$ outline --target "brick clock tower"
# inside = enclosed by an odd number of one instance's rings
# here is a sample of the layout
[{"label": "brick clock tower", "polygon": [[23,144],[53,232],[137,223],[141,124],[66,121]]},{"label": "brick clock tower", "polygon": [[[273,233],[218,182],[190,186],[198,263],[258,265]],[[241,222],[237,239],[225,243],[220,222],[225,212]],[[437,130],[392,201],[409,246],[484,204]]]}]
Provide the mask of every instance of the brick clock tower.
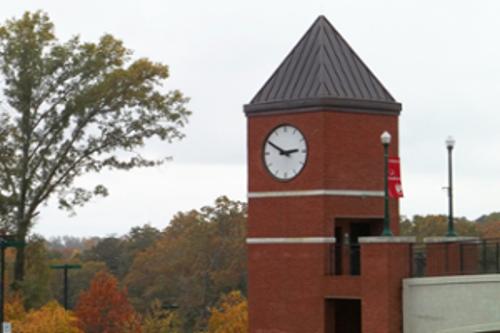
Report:
[{"label": "brick clock tower", "polygon": [[[391,134],[390,155],[398,156],[398,119],[401,107],[382,84],[325,17],[320,15],[249,104],[244,106],[248,127],[248,186],[249,214],[248,229],[249,311],[250,333],[321,333],[325,332],[352,333],[399,332],[398,313],[398,291],[391,289],[389,281],[407,273],[394,271],[386,260],[394,251],[383,244],[360,250],[360,237],[378,236],[382,233],[384,210],[383,147],[379,138],[385,130]],[[391,199],[389,213],[393,233],[398,234],[399,213],[397,200]],[[375,257],[374,268],[367,272],[365,257]]]}]

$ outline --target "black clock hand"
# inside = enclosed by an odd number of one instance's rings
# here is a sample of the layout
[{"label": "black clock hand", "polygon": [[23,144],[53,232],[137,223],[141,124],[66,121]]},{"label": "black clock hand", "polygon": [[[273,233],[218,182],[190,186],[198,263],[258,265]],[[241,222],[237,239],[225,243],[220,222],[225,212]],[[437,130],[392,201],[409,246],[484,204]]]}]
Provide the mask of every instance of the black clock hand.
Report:
[{"label": "black clock hand", "polygon": [[287,156],[288,156],[293,153],[299,152],[299,149],[292,149],[290,150],[286,150],[282,153],[285,154]]},{"label": "black clock hand", "polygon": [[285,150],[274,144],[273,142],[269,141],[268,142],[269,144],[280,152],[280,155],[286,155],[286,154]]}]

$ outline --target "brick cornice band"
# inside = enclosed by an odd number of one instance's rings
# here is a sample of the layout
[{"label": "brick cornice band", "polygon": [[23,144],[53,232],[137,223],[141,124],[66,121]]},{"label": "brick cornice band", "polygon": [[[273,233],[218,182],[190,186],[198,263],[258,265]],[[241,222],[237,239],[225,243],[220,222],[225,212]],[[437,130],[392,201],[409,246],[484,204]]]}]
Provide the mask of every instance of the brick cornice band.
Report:
[{"label": "brick cornice band", "polygon": [[356,190],[349,190],[327,189],[316,189],[314,190],[307,190],[285,191],[266,191],[248,192],[248,199],[257,198],[267,198],[290,197],[315,196],[339,196],[362,197],[384,197],[384,191]]},{"label": "brick cornice band", "polygon": [[247,238],[246,240],[247,244],[330,244],[335,243],[335,237],[290,237],[282,238],[276,237],[272,238],[260,237],[256,237],[254,238]]}]

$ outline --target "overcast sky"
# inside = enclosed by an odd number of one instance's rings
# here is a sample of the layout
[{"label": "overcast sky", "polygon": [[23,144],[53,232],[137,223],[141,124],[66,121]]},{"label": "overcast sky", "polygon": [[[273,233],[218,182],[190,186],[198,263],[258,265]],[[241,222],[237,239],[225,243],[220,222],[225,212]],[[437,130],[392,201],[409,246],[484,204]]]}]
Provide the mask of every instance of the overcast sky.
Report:
[{"label": "overcast sky", "polygon": [[105,183],[110,188],[110,196],[91,203],[79,210],[76,217],[69,217],[50,204],[43,211],[34,231],[47,236],[71,234],[80,236],[124,234],[133,226],[149,223],[163,229],[175,213],[211,204],[217,196],[225,194],[233,199],[246,200],[246,121],[242,110],[320,13],[325,15],[378,77],[404,108],[400,118],[400,150],[405,198],[401,200],[401,213],[405,215],[447,213],[447,196],[442,188],[447,182],[445,138],[453,134],[457,142],[454,152],[455,190],[455,215],[474,219],[483,214],[500,210],[500,41],[499,1],[422,0],[418,1],[384,0],[361,1],[353,0],[318,1],[272,0],[237,1],[233,0],[192,1],[148,0],[99,0],[71,1],[49,0],[2,0],[0,4],[0,20],[20,16],[24,11],[41,9],[47,12],[55,24],[58,37],[63,41],[78,33],[84,41],[96,41],[103,33],[110,33],[119,38],[140,57],[145,57],[168,64],[172,73],[165,88],[179,89],[192,98],[189,107],[193,113],[184,141],[171,145],[154,143],[145,148],[148,154],[173,156],[174,160],[161,168],[128,172],[116,172],[87,176],[79,181],[86,184]]}]

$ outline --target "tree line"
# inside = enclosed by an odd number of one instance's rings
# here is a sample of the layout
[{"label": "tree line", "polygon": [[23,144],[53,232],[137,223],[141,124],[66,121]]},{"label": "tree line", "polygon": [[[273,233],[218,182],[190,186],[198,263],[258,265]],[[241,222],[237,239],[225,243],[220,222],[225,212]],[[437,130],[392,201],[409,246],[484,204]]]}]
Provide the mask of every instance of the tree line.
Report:
[{"label": "tree line", "polygon": [[[121,299],[127,304],[135,332],[227,332],[215,330],[218,324],[245,325],[247,281],[246,254],[246,235],[247,207],[245,203],[231,200],[224,196],[216,199],[213,205],[177,214],[162,231],[148,225],[132,228],[127,234],[120,237],[82,238],[68,236],[46,240],[39,236],[31,236],[26,249],[26,277],[19,289],[10,291],[9,300],[22,296],[22,306],[29,311],[51,307],[51,300],[55,300],[62,304],[62,273],[50,269],[51,264],[72,263],[82,264],[82,269],[70,271],[69,305],[77,314],[84,294],[90,292],[92,296],[86,299],[114,299],[107,294],[114,289],[125,294]],[[447,215],[417,215],[411,218],[401,217],[401,235],[417,236],[417,241],[429,236],[444,236],[447,229]],[[457,233],[461,236],[475,236],[485,238],[500,238],[500,213],[491,213],[473,221],[462,218],[455,219]],[[95,312],[87,311],[83,318],[90,322],[98,321]],[[7,257],[11,274],[14,257],[11,249]],[[88,308],[97,309],[104,304],[94,304]],[[128,322],[122,318],[118,322]],[[156,327],[152,331],[146,327]],[[121,309],[120,313],[129,313]]]},{"label": "tree line", "polygon": [[[74,310],[81,322],[102,322],[111,323],[120,322],[135,327],[131,332],[207,332],[211,316],[217,312],[219,319],[223,314],[217,305],[225,303],[228,312],[234,312],[234,308],[227,308],[227,304],[235,304],[239,309],[244,308],[247,282],[245,237],[246,233],[247,207],[245,203],[230,200],[226,197],[218,197],[213,205],[177,214],[163,231],[148,225],[132,228],[129,233],[120,237],[86,238],[65,237],[46,240],[36,235],[30,237],[26,249],[26,277],[15,289],[11,289],[8,297],[10,301],[20,298],[23,308],[29,311],[51,306],[51,300],[63,305],[63,273],[59,270],[52,270],[50,266],[56,264],[81,264],[81,269],[69,270],[69,307]],[[104,319],[99,317],[100,307],[113,309],[123,314],[130,313],[128,322],[119,316]],[[124,293],[117,304],[106,304],[105,300],[116,299],[108,293],[113,289]],[[7,254],[8,267],[7,276],[13,277],[14,249]],[[98,302],[82,312],[82,304],[91,300],[103,300],[103,305]],[[92,329],[87,327],[84,333],[107,332],[103,327]],[[163,330],[153,331],[145,328],[150,327],[164,326]],[[129,332],[122,327],[108,332]],[[231,321],[218,319],[219,325],[226,324]],[[124,307],[122,303],[126,303],[130,307]],[[121,306],[127,310],[117,310]]]},{"label": "tree line", "polygon": [[[448,216],[444,215],[416,215],[410,218],[402,216],[400,226],[400,234],[404,236],[416,236],[419,243],[426,237],[446,236],[448,225]],[[475,220],[470,220],[464,217],[454,218],[454,224],[456,232],[460,236],[467,236],[491,239],[500,239],[500,213],[496,212],[483,215]]]}]

